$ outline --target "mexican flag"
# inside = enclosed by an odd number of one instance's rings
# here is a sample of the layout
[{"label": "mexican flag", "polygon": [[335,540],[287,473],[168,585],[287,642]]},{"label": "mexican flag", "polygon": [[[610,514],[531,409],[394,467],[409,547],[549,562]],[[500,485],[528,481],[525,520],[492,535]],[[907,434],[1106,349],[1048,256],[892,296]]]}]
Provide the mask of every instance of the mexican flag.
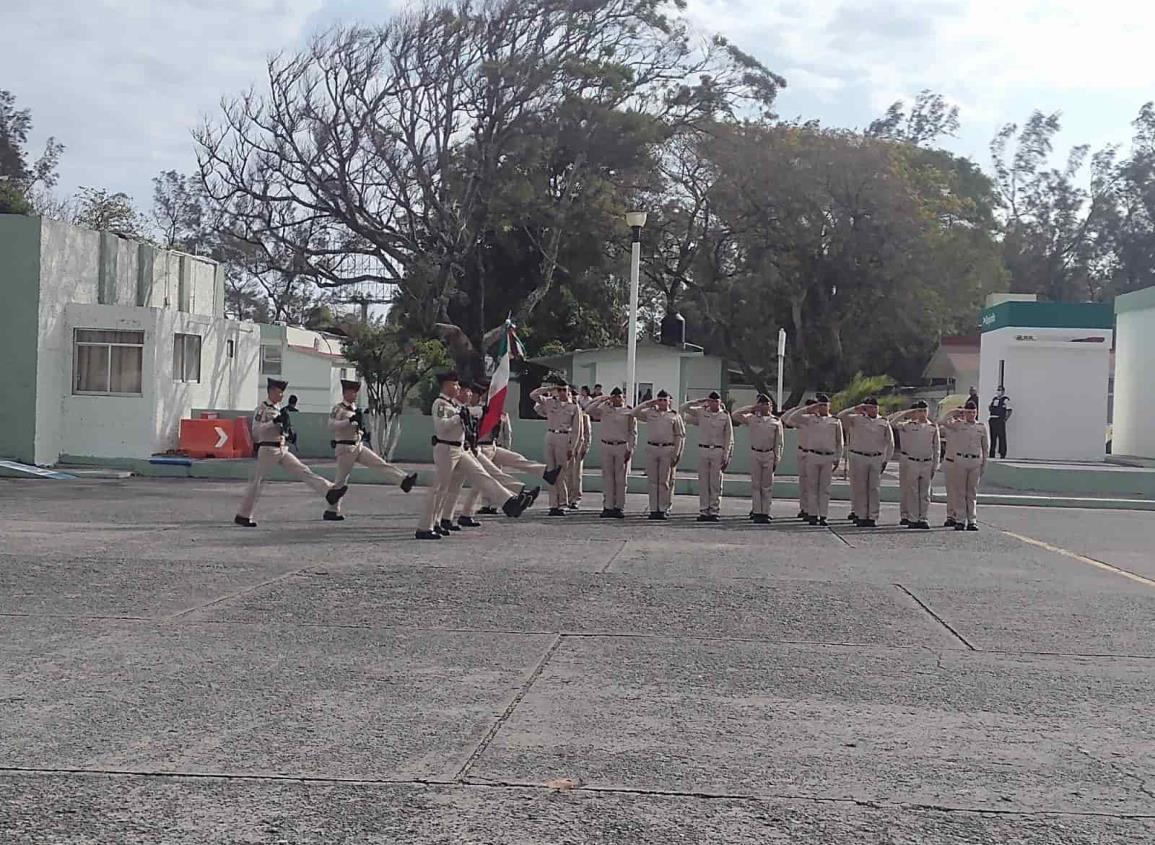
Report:
[{"label": "mexican flag", "polygon": [[524,349],[516,336],[512,322],[507,319],[498,349],[498,364],[492,376],[486,402],[486,409],[480,423],[479,438],[483,439],[496,428],[500,422],[504,409],[511,369],[511,356],[523,357]]}]

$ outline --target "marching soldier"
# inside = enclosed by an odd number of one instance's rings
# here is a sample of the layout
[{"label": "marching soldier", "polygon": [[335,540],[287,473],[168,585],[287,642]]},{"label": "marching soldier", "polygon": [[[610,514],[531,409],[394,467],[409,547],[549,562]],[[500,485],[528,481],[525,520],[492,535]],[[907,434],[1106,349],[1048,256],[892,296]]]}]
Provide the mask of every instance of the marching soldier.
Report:
[{"label": "marching soldier", "polygon": [[[781,422],[787,427],[795,428],[797,432],[796,449],[796,461],[798,477],[799,495],[799,512],[797,518],[808,521],[809,515],[806,511],[807,502],[805,492],[808,488],[808,480],[809,466],[805,459],[811,443],[812,429],[805,427],[799,427],[790,423],[785,416],[781,416]],[[815,404],[815,399],[807,399],[802,407],[810,407]]]},{"label": "marching soldier", "polygon": [[[550,486],[550,516],[566,516],[565,507],[568,503],[567,465],[573,460],[582,429],[579,406],[570,400],[571,395],[567,383],[559,379],[551,385],[544,385],[534,390],[529,396],[534,400],[537,413],[547,419],[547,432],[545,440],[545,457],[548,468],[544,478]],[[553,389],[553,395],[548,394]]]},{"label": "marching soldier", "polygon": [[751,484],[752,500],[751,519],[756,524],[769,524],[772,519],[771,513],[774,476],[784,451],[784,433],[781,421],[773,413],[770,397],[765,394],[758,394],[756,403],[734,411],[732,417],[734,424],[748,426],[751,451]]},{"label": "marching soldier", "polygon": [[647,424],[647,476],[649,491],[650,520],[666,520],[672,504],[674,473],[683,453],[686,432],[684,422],[679,413],[671,408],[669,394],[664,390],[660,390],[655,398],[641,403],[631,412],[635,418]]},{"label": "marching soldier", "polygon": [[[484,457],[501,471],[525,474],[541,475],[547,468],[544,464],[531,461],[522,454],[512,451],[512,427],[509,415],[503,412],[497,426],[478,442],[479,458]],[[478,490],[471,488],[462,508],[462,515],[458,520],[458,525],[465,527],[475,527],[481,524],[474,519],[475,508],[479,501],[485,501]],[[497,509],[490,503],[486,502],[484,506],[476,510],[477,514],[496,515]],[[485,395],[489,388],[484,385],[477,385],[481,395]]]},{"label": "marching soldier", "polygon": [[805,470],[806,481],[803,490],[804,511],[808,514],[809,525],[828,525],[830,486],[833,473],[839,464],[844,445],[844,437],[841,422],[830,414],[830,400],[826,394],[818,393],[815,398],[814,404],[795,408],[784,415],[783,423],[792,425],[808,435],[802,460]]},{"label": "marching soldier", "polygon": [[853,511],[857,515],[856,524],[860,527],[876,527],[880,511],[880,490],[882,473],[893,456],[894,446],[893,432],[888,420],[878,415],[878,400],[872,396],[866,398],[863,403],[840,412],[838,418],[845,428],[849,445],[847,458],[850,471]]},{"label": "marching soldier", "polygon": [[586,408],[592,400],[587,394],[585,405],[578,401],[580,411],[581,431],[578,442],[575,447],[574,457],[569,463],[567,469],[569,474],[567,480],[567,503],[570,510],[578,510],[582,498],[583,486],[584,461],[590,447],[592,436],[592,423]]},{"label": "marching soldier", "polygon": [[714,390],[705,400],[685,402],[680,409],[686,423],[699,426],[699,450],[698,475],[700,502],[699,522],[718,522],[720,517],[720,504],[724,474],[731,460],[733,444],[733,421],[722,405],[720,394]]},{"label": "marching soldier", "polygon": [[267,382],[267,399],[255,410],[252,420],[252,435],[254,443],[256,462],[249,485],[234,520],[235,524],[245,527],[256,527],[257,523],[252,518],[265,478],[275,466],[279,465],[319,494],[323,495],[330,506],[335,507],[347,491],[347,487],[334,485],[314,473],[287,450],[286,431],[292,428],[286,413],[278,406],[288,385],[286,381],[269,378]]},{"label": "marching soldier", "polygon": [[[953,454],[955,466],[955,503],[960,512],[956,516],[955,530],[977,531],[977,490],[988,459],[989,437],[987,426],[977,421],[978,405],[972,400],[968,400],[963,409],[957,409],[949,413],[943,423],[943,427],[951,432],[949,449]],[[965,527],[962,521],[965,513]]]},{"label": "marching soldier", "polygon": [[940,452],[940,434],[938,426],[928,420],[928,405],[925,400],[915,401],[910,410],[897,412],[889,417],[901,443],[900,460],[900,479],[902,508],[908,528],[930,529],[928,518],[933,477],[938,467]]},{"label": "marching soldier", "polygon": [[528,495],[515,495],[489,476],[471,454],[464,450],[466,433],[459,405],[455,398],[459,386],[457,373],[450,372],[439,375],[438,380],[441,386],[441,393],[433,403],[431,416],[434,430],[432,441],[436,475],[435,482],[429,489],[415,535],[418,540],[438,540],[442,535],[434,528],[440,526],[438,521],[456,469],[464,463],[466,478],[491,500],[503,502],[502,509],[507,517],[518,517],[532,503]]},{"label": "marching soldier", "polygon": [[[356,401],[361,385],[360,381],[341,379],[342,401],[333,407],[328,423],[337,464],[333,485],[344,488],[355,465],[359,463],[398,483],[403,492],[408,493],[417,481],[417,472],[407,473],[383,459],[370,449],[367,443],[369,432],[364,428],[363,411],[356,406]],[[341,506],[339,502],[322,514],[324,519],[330,521],[342,521]]]},{"label": "marching soldier", "polygon": [[601,461],[603,484],[603,508],[600,518],[623,519],[627,486],[627,470],[637,443],[637,420],[625,403],[622,389],[615,387],[609,396],[601,396],[592,400],[587,410],[591,418],[600,423]]}]

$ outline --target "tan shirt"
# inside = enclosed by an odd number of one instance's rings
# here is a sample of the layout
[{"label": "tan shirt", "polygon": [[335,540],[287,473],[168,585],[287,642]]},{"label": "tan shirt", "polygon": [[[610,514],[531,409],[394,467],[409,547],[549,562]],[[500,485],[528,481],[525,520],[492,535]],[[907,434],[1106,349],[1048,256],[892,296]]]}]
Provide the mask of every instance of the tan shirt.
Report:
[{"label": "tan shirt", "polygon": [[626,442],[629,451],[633,451],[636,447],[637,441],[637,420],[632,413],[632,409],[625,406],[618,408],[613,406],[606,402],[596,401],[589,406],[589,413],[592,419],[599,422],[600,426],[599,437],[604,442]]},{"label": "tan shirt", "polygon": [[849,442],[848,451],[863,453],[872,456],[876,453],[880,454],[884,462],[889,461],[893,455],[894,447],[893,431],[888,420],[881,416],[871,418],[866,415],[844,411],[837,416],[843,423]]},{"label": "tan shirt", "polygon": [[335,440],[360,442],[362,438],[360,428],[350,420],[357,409],[353,406],[342,402],[334,406],[331,411],[328,423],[329,430]]},{"label": "tan shirt", "polygon": [[731,454],[733,443],[733,422],[729,413],[722,409],[716,412],[710,411],[704,407],[696,406],[686,403],[681,408],[686,423],[698,426],[700,432],[699,437],[699,446],[719,447],[727,460]]},{"label": "tan shirt", "polygon": [[800,433],[800,447],[830,455],[832,459],[841,457],[844,444],[842,424],[835,416],[820,417],[815,414],[802,412],[809,410],[804,406],[800,406],[784,414],[782,419],[784,423],[798,428]]},{"label": "tan shirt", "polygon": [[733,419],[738,424],[745,424],[749,430],[749,438],[751,449],[764,452],[773,451],[775,464],[780,463],[784,449],[784,433],[781,420],[769,414],[764,416],[748,412],[734,415]]},{"label": "tan shirt", "polygon": [[962,455],[977,456],[986,461],[989,451],[989,437],[987,426],[980,422],[969,423],[957,419],[943,423],[943,428],[949,431],[948,450],[948,455],[958,459]]},{"label": "tan shirt", "polygon": [[930,459],[937,466],[940,453],[940,436],[938,426],[932,422],[920,423],[910,419],[896,421],[893,425],[900,435],[901,454],[923,461]]},{"label": "tan shirt", "polygon": [[552,432],[560,432],[568,435],[571,450],[575,448],[579,441],[582,434],[581,408],[575,403],[562,401],[553,396],[542,395],[536,398],[535,410],[540,415],[546,417],[548,430]]},{"label": "tan shirt", "polygon": [[686,431],[684,422],[680,414],[674,410],[660,411],[654,406],[640,406],[631,412],[636,419],[647,424],[647,443],[672,443],[676,446],[681,446],[680,441],[684,440]]},{"label": "tan shirt", "polygon": [[431,414],[435,436],[439,439],[459,443],[464,441],[464,429],[459,415],[461,406],[453,399],[442,394],[433,402]]},{"label": "tan shirt", "polygon": [[284,437],[279,426],[274,421],[281,411],[279,406],[265,399],[254,412],[252,419],[251,431],[253,443],[279,443],[284,446]]}]

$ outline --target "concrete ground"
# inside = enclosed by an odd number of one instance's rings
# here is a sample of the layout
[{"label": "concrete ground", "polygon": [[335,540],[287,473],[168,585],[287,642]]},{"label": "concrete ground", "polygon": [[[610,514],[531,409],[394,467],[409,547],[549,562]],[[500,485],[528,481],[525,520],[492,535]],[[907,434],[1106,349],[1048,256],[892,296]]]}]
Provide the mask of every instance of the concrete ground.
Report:
[{"label": "concrete ground", "polygon": [[1155,513],[988,508],[981,533],[806,527],[789,518],[797,503],[779,502],[772,527],[748,525],[743,501],[727,498],[721,525],[694,523],[695,500],[680,497],[671,523],[601,521],[595,511],[555,520],[538,511],[432,544],[412,541],[413,521],[424,492],[364,485],[350,491],[345,524],[321,523],[319,504],[302,485],[270,484],[252,531],[230,525],[241,485],[188,480],[0,481],[0,843],[20,843],[389,843],[803,843],[1149,843],[1155,840]]}]

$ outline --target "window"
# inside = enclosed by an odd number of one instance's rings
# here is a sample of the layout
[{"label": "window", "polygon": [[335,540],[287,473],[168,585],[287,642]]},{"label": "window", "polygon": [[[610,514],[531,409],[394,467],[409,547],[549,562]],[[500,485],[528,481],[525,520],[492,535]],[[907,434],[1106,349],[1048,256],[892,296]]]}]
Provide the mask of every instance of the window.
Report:
[{"label": "window", "polygon": [[233,359],[235,356],[235,340],[229,339],[226,343],[226,354],[229,359]]},{"label": "window", "polygon": [[639,382],[636,386],[636,393],[637,393],[635,405],[653,398],[653,383],[645,382]]},{"label": "window", "polygon": [[282,374],[282,351],[279,346],[263,345],[261,348],[261,363],[260,370],[261,374],[270,375],[278,375]]},{"label": "window", "polygon": [[201,365],[201,338],[197,335],[176,333],[174,337],[173,366],[173,377],[175,381],[200,383]]},{"label": "window", "polygon": [[144,331],[131,331],[76,329],[74,333],[74,385],[73,392],[77,394],[138,395],[142,394],[142,375]]}]

